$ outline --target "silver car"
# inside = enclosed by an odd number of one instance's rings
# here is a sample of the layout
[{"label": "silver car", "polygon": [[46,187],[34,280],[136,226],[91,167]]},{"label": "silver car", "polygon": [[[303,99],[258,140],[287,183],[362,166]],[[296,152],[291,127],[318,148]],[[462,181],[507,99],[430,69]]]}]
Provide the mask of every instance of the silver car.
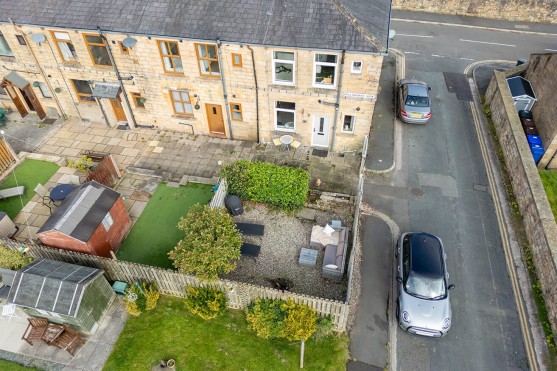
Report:
[{"label": "silver car", "polygon": [[451,327],[451,310],[448,292],[456,286],[447,282],[449,275],[446,269],[446,254],[444,253],[442,241],[437,237],[431,234],[421,232],[403,233],[396,246],[395,255],[397,259],[397,278],[398,292],[396,314],[400,327],[408,332],[424,336],[439,337],[445,336]]},{"label": "silver car", "polygon": [[424,82],[406,79],[398,80],[397,87],[397,99],[398,115],[403,122],[410,123],[420,123],[424,124],[429,121],[432,113],[431,108],[430,92],[431,88]]}]

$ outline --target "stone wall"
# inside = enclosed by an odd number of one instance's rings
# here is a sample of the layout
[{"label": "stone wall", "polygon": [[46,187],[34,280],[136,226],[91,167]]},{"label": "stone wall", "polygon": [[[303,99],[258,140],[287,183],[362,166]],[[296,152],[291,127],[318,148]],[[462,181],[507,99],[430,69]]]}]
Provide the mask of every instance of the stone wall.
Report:
[{"label": "stone wall", "polygon": [[393,9],[420,11],[435,13],[464,15],[515,21],[549,23],[557,23],[557,0],[495,0],[491,1],[481,0],[393,0]]},{"label": "stone wall", "polygon": [[520,209],[527,236],[533,255],[533,260],[542,288],[553,332],[557,332],[557,225],[554,218],[535,164],[532,157],[506,82],[506,77],[525,69],[521,66],[506,72],[496,72],[489,85],[485,98],[491,110],[493,120],[510,177],[514,194]]}]

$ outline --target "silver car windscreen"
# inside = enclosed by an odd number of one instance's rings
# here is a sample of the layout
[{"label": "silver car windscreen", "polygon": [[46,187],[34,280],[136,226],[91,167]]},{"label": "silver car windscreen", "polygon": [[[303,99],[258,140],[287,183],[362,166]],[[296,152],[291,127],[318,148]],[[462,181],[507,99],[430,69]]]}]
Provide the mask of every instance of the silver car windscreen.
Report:
[{"label": "silver car windscreen", "polygon": [[416,296],[427,299],[432,299],[444,297],[446,293],[445,283],[442,278],[430,278],[422,276],[415,274],[410,274],[406,282],[405,287],[406,291],[410,294]]}]

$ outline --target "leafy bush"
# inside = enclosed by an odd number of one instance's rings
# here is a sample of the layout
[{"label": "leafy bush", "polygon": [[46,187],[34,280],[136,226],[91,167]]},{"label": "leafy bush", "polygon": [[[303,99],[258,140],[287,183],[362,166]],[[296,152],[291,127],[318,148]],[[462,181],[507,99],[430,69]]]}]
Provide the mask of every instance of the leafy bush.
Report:
[{"label": "leafy bush", "polygon": [[316,330],[315,335],[314,333],[315,338],[321,338],[329,336],[333,333],[333,322],[331,316],[320,316],[317,318],[316,325]]},{"label": "leafy bush", "polygon": [[272,206],[286,211],[290,211],[298,209],[304,206],[309,188],[309,173],[303,169],[292,167],[278,166],[270,163],[260,162],[251,162],[244,160],[239,160],[224,168],[221,176],[226,178],[227,181],[228,193],[237,195],[244,200],[249,200],[267,203]]},{"label": "leafy bush", "polygon": [[17,250],[13,250],[1,245],[0,246],[0,268],[8,269],[13,270],[18,270],[25,266],[29,264],[34,260],[33,257],[27,255]]},{"label": "leafy bush", "polygon": [[185,219],[182,217],[177,227],[184,232],[184,237],[173,250],[168,253],[175,267],[186,273],[193,274],[202,279],[211,280],[218,278],[218,274],[231,272],[237,266],[235,261],[239,259],[242,242],[242,237],[232,218],[225,209],[212,209],[207,205],[203,206],[198,204],[191,207]]},{"label": "leafy bush", "polygon": [[144,281],[138,284],[132,284],[126,291],[126,309],[129,314],[136,316],[138,316],[145,311],[154,309],[156,307],[160,294],[155,283],[149,283]]},{"label": "leafy bush", "polygon": [[316,330],[316,323],[318,316],[317,312],[312,308],[304,304],[296,304],[290,299],[282,305],[283,309],[288,313],[284,320],[284,326],[281,332],[282,336],[291,341],[298,340],[307,340]]},{"label": "leafy bush", "polygon": [[93,160],[86,155],[82,155],[78,161],[72,159],[68,160],[68,167],[74,169],[76,169],[81,172],[85,172],[88,168],[92,166],[93,162]]},{"label": "leafy bush", "polygon": [[252,330],[256,332],[257,336],[267,339],[270,338],[278,338],[282,337],[282,331],[284,327],[284,320],[287,314],[286,310],[282,306],[285,301],[278,299],[262,299],[258,298],[246,308],[246,317]]},{"label": "leafy bush", "polygon": [[191,286],[186,289],[187,295],[185,302],[187,307],[190,312],[199,316],[204,320],[213,319],[224,311],[227,306],[227,302],[226,293],[215,287],[195,287]]}]

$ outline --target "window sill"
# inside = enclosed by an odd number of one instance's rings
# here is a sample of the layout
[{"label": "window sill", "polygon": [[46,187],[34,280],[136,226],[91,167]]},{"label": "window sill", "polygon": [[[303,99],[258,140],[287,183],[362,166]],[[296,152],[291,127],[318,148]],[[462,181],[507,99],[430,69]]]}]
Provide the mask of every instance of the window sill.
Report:
[{"label": "window sill", "polygon": [[323,89],[332,90],[336,89],[336,87],[335,85],[321,84],[315,84],[315,83],[311,86],[314,88],[319,89]]},{"label": "window sill", "polygon": [[199,74],[200,78],[204,78],[213,80],[217,79],[221,79],[221,75],[215,75],[203,74]]},{"label": "window sill", "polygon": [[175,118],[185,120],[195,120],[195,116],[193,115],[182,115],[174,114],[170,116],[173,118]]},{"label": "window sill", "polygon": [[275,127],[275,131],[280,132],[294,133],[295,132],[295,128],[291,129],[288,129]]},{"label": "window sill", "polygon": [[279,87],[287,87],[294,88],[297,86],[293,83],[285,83],[273,82],[273,85]]},{"label": "window sill", "polygon": [[15,60],[16,59],[15,56],[0,55],[0,60],[5,61],[10,61],[10,62]]},{"label": "window sill", "polygon": [[342,130],[341,129],[340,134],[347,135],[354,135],[354,131],[346,131]]}]

